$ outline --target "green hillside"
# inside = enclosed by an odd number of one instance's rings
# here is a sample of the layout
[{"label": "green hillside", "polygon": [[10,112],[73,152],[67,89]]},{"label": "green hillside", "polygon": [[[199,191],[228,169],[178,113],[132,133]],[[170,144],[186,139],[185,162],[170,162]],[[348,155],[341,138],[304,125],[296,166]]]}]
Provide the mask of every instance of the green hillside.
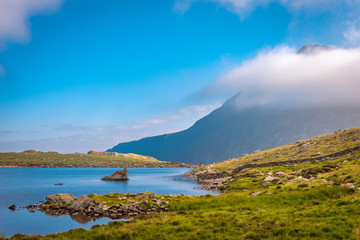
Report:
[{"label": "green hillside", "polygon": [[175,167],[180,166],[187,167],[186,164],[169,163],[169,162],[160,161],[154,158],[135,154],[122,154],[126,156],[111,156],[95,154],[84,154],[80,153],[72,154],[61,154],[54,152],[43,152],[30,150],[19,153],[0,153],[0,167],[72,167]]},{"label": "green hillside", "polygon": [[231,171],[240,166],[249,163],[277,162],[292,159],[301,159],[325,156],[337,152],[358,146],[360,146],[360,128],[351,128],[353,129],[342,130],[329,134],[301,141],[287,145],[263,151],[256,151],[251,154],[245,154],[241,157],[221,162],[217,164],[211,165],[198,169],[198,171],[209,169],[216,172],[221,171]]}]

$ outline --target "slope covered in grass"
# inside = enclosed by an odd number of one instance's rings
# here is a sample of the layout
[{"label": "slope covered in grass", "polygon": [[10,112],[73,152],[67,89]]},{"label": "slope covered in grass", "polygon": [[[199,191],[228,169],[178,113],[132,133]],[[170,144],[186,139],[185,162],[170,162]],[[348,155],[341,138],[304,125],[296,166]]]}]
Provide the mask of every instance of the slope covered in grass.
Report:
[{"label": "slope covered in grass", "polygon": [[306,140],[300,141],[287,145],[278,147],[263,151],[256,151],[251,154],[244,154],[243,156],[214,164],[207,165],[201,168],[197,169],[197,172],[204,171],[216,172],[225,171],[231,172],[238,167],[250,163],[258,163],[282,161],[293,159],[303,159],[316,157],[329,155],[337,152],[358,146],[360,146],[360,128],[351,128],[353,129],[340,130],[330,134],[324,135]]},{"label": "slope covered in grass", "polygon": [[134,154],[128,154],[126,156],[108,156],[92,154],[61,154],[50,152],[26,151],[21,153],[0,153],[0,166],[7,167],[5,166],[28,167],[168,167],[177,166],[174,163],[164,162],[151,157],[145,157]]}]

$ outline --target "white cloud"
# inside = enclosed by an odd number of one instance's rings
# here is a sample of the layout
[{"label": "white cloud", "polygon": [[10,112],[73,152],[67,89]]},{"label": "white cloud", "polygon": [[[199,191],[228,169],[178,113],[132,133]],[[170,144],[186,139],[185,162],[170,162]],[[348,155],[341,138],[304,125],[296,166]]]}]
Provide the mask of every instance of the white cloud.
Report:
[{"label": "white cloud", "polygon": [[345,39],[350,46],[358,46],[360,42],[360,28],[358,28],[354,25],[356,24],[352,24],[343,34]]},{"label": "white cloud", "polygon": [[174,9],[178,12],[183,13],[190,9],[191,5],[196,2],[211,2],[225,8],[229,11],[233,12],[237,14],[241,17],[245,17],[255,9],[258,7],[265,7],[271,3],[278,3],[285,7],[291,11],[297,11],[303,9],[316,8],[318,13],[331,9],[334,9],[334,6],[338,4],[352,6],[356,4],[360,4],[359,0],[319,0],[315,1],[311,0],[176,0],[174,5]]},{"label": "white cloud", "polygon": [[[345,29],[349,22],[359,22],[360,0],[271,0],[175,0],[173,8],[178,13],[183,14],[190,9],[193,4],[198,3],[209,3],[216,4],[219,8],[223,8],[239,16],[240,20],[248,17],[252,12],[258,8],[264,8],[274,3],[284,7],[288,11],[292,18],[288,26],[289,39],[295,36],[296,41],[300,42],[300,44],[305,44],[309,42],[325,42],[333,41],[338,45],[359,46],[359,27],[351,27],[343,32],[342,29]],[[319,17],[320,22],[315,22],[314,17]]]},{"label": "white cloud", "polygon": [[268,51],[260,52],[257,57],[244,62],[239,66],[225,74],[205,89],[203,90],[202,94],[215,94],[240,92],[238,98],[239,106],[244,108],[256,105],[272,104],[276,106],[311,106],[318,105],[322,106],[327,105],[360,104],[360,96],[359,92],[360,86],[360,49],[336,49],[318,52],[310,55],[298,54],[295,49],[284,46]]},{"label": "white cloud", "polygon": [[208,113],[221,106],[220,104],[205,104],[203,105],[193,105],[180,109],[180,113],[181,113],[180,117],[183,117],[190,116],[194,114],[198,116],[204,116],[208,114]]},{"label": "white cloud", "polygon": [[11,41],[20,43],[24,43],[30,40],[29,19],[30,17],[37,14],[42,14],[57,11],[59,8],[63,0],[0,0],[0,43],[3,47],[6,41]]},{"label": "white cloud", "polygon": [[[128,130],[137,129],[135,130],[144,129],[150,129],[150,130],[156,126],[166,126],[167,124],[171,124],[177,121],[183,121],[187,119],[198,119],[208,114],[215,109],[221,106],[220,104],[206,104],[202,105],[192,105],[179,109],[176,113],[157,118],[151,118],[138,121],[127,124],[114,126],[108,125],[84,126],[76,126],[68,124],[65,124],[55,128],[53,130],[62,132],[66,131],[71,132],[112,132]],[[166,133],[165,127],[162,133]]]}]

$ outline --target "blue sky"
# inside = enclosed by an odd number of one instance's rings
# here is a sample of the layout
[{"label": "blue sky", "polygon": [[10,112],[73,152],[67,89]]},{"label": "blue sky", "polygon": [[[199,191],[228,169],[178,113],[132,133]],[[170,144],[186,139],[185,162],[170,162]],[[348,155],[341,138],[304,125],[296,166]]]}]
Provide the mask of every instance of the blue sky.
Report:
[{"label": "blue sky", "polygon": [[0,151],[21,151],[27,149],[68,152],[95,150],[105,150],[120,142],[184,129],[190,126],[197,120],[221,105],[233,92],[218,94],[198,94],[244,61],[255,57],[261,52],[281,46],[288,46],[297,49],[306,44],[322,44],[348,48],[357,47],[360,37],[358,13],[360,4],[358,0],[349,1],[323,0],[319,1],[297,0],[292,1],[282,0],[210,0],[206,1],[178,0],[147,1],[129,0],[118,1],[80,0],[4,0],[0,4]]}]

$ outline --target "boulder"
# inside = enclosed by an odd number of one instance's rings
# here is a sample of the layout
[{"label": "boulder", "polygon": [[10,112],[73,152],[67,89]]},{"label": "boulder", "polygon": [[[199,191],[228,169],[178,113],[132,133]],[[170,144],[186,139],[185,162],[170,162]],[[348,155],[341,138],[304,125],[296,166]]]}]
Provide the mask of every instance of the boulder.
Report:
[{"label": "boulder", "polygon": [[354,183],[348,183],[344,184],[341,184],[341,186],[349,188],[354,188],[356,187],[352,184]]},{"label": "boulder", "polygon": [[100,180],[109,181],[126,181],[130,179],[127,176],[128,171],[125,167],[123,170],[124,171],[117,171],[114,173],[110,175],[106,176]]},{"label": "boulder", "polygon": [[75,200],[77,198],[71,194],[66,193],[64,194],[56,194],[50,195],[46,197],[47,203],[52,204],[66,204],[71,202]]},{"label": "boulder", "polygon": [[155,193],[148,191],[144,191],[144,192],[139,193],[138,192],[137,197],[154,197],[155,195]]},{"label": "boulder", "polygon": [[254,157],[253,161],[259,161],[264,159],[264,157],[260,156],[255,158]]},{"label": "boulder", "polygon": [[267,176],[269,177],[267,177],[263,180],[271,183],[275,183],[280,181],[281,179],[277,177]]},{"label": "boulder", "polygon": [[16,206],[17,205],[13,204],[7,208],[13,211],[15,211],[16,207]]},{"label": "boulder", "polygon": [[283,172],[279,171],[280,172],[276,172],[275,171],[274,176],[285,176],[287,175]]},{"label": "boulder", "polygon": [[99,205],[99,203],[95,200],[92,199],[86,195],[83,195],[76,199],[68,208],[68,209],[73,210],[81,210],[90,207],[95,207]]},{"label": "boulder", "polygon": [[298,177],[293,180],[295,181],[299,181],[304,179],[302,176],[298,176]]},{"label": "boulder", "polygon": [[269,177],[267,177],[263,180],[262,185],[265,186],[271,183],[275,183],[280,181],[281,179],[277,177],[267,176]]}]

